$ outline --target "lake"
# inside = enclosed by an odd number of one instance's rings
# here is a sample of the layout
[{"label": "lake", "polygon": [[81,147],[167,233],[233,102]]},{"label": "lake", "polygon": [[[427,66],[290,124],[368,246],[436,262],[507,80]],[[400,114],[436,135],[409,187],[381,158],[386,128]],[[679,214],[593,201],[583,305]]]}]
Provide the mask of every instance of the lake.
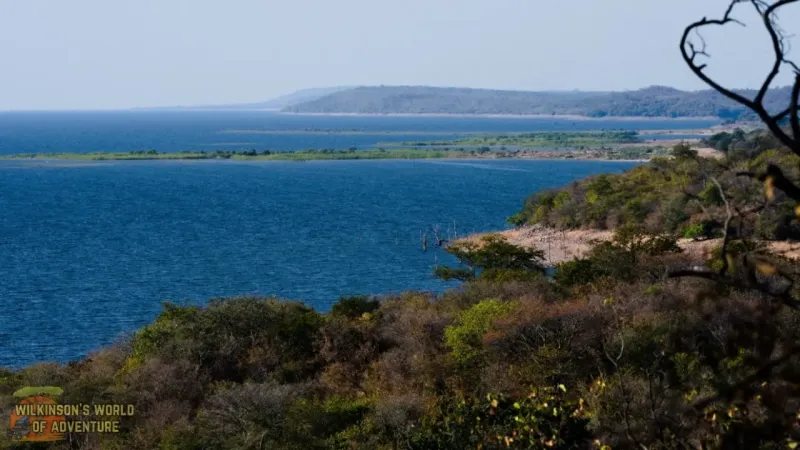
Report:
[{"label": "lake", "polygon": [[[719,122],[711,120],[575,120],[539,118],[453,117],[405,117],[375,116],[371,117],[286,115],[254,111],[217,112],[213,111],[147,111],[116,111],[108,112],[0,112],[0,154],[58,152],[128,151],[154,149],[161,152],[192,150],[216,151],[225,149],[290,150],[313,148],[370,148],[381,142],[392,142],[455,139],[471,132],[509,132],[613,130],[667,130],[707,128]],[[350,132],[329,134],[308,131],[334,130]],[[647,139],[676,138],[668,135],[652,135]],[[693,135],[681,135],[687,139]]]},{"label": "lake", "polygon": [[[560,186],[591,174],[622,171],[636,164],[624,162],[498,160],[346,161],[282,162],[185,161],[79,163],[34,161],[0,161],[0,305],[4,312],[0,318],[0,366],[18,367],[37,361],[71,361],[148,323],[159,313],[161,301],[200,304],[215,297],[255,294],[301,300],[324,312],[342,295],[385,294],[407,290],[441,291],[453,285],[432,278],[433,266],[454,261],[441,251],[421,250],[420,233],[434,226],[451,235],[506,228],[505,218],[516,212],[529,194],[544,188]],[[165,113],[73,113],[0,114],[0,152],[36,151],[119,150],[143,146],[162,150],[182,148],[192,142],[208,145],[216,129],[256,127],[222,113],[212,124],[211,115],[190,113],[191,118],[204,117],[200,124]],[[333,127],[399,131],[409,129],[460,132],[491,127],[526,131],[524,119],[488,120],[484,119],[394,118],[307,118],[310,122],[297,122],[300,116],[281,117],[287,127]],[[279,135],[305,148],[318,136]],[[647,121],[655,128],[664,128],[665,123]],[[128,125],[124,117],[139,117]],[[279,127],[267,120],[261,126]],[[169,116],[165,125],[156,118]],[[25,121],[40,116],[38,123]],[[607,122],[588,122],[610,127]]]}]

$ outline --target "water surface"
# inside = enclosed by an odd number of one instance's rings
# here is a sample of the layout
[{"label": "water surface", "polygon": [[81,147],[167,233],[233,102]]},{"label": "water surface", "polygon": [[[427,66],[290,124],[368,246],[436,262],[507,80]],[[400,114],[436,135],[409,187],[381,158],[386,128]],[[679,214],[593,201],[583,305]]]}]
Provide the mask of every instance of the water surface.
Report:
[{"label": "water surface", "polygon": [[[190,150],[292,150],[314,148],[370,148],[381,142],[448,140],[464,137],[465,133],[488,132],[579,131],[598,130],[670,130],[707,128],[719,122],[711,120],[579,120],[536,118],[352,116],[315,116],[287,115],[255,111],[116,111],[112,112],[0,112],[0,154],[59,152],[127,151],[152,149],[162,152]],[[315,130],[348,130],[352,132],[340,134],[308,133]],[[666,138],[662,136],[651,136],[647,139]]]},{"label": "water surface", "polygon": [[444,232],[461,234],[504,228],[504,219],[518,210],[524,198],[542,188],[558,186],[594,173],[622,171],[634,164],[619,162],[487,160],[429,161],[351,161],[285,162],[180,161],[76,163],[32,161],[0,161],[0,343],[0,366],[19,366],[42,360],[71,361],[153,320],[163,300],[200,304],[211,298],[247,294],[271,295],[302,300],[324,312],[341,295],[396,292],[407,290],[441,291],[449,286],[430,276],[435,264],[453,261],[440,251],[421,252],[420,232],[438,224]]}]

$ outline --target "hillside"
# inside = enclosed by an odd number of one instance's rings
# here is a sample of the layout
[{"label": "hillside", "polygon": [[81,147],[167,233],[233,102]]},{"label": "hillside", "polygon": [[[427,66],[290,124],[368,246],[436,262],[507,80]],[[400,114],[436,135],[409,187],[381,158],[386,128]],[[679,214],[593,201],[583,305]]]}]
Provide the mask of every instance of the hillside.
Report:
[{"label": "hillside", "polygon": [[[577,115],[591,117],[620,116],[669,117],[719,117],[725,119],[743,119],[751,117],[741,106],[710,90],[688,92],[661,86],[654,86],[634,91],[616,92],[540,92],[413,86],[380,86],[348,89],[285,107],[282,112],[299,113],[415,114],[503,114],[526,115]],[[770,109],[778,110],[787,103],[791,90],[786,87],[775,89],[767,95],[766,104]],[[756,91],[740,90],[743,95],[754,96]]]},{"label": "hillside", "polygon": [[268,100],[260,102],[229,104],[190,106],[159,107],[149,108],[138,108],[136,109],[155,110],[172,110],[177,109],[184,110],[188,109],[195,110],[278,110],[292,106],[301,103],[313,101],[325,96],[333,94],[343,90],[351,89],[351,87],[331,87],[327,88],[313,88],[300,90]]},{"label": "hillside", "polygon": [[606,174],[581,180],[562,188],[540,191],[527,198],[521,211],[508,220],[516,226],[535,225],[562,230],[577,229],[611,230],[624,226],[641,226],[653,233],[670,233],[690,239],[722,238],[726,207],[712,179],[718,180],[725,188],[727,195],[735,195],[740,203],[730,202],[732,207],[742,211],[759,211],[737,221],[738,232],[765,241],[797,240],[800,236],[800,226],[796,219],[795,202],[780,191],[775,193],[770,206],[756,209],[764,197],[762,184],[743,180],[734,174],[741,171],[763,171],[768,163],[778,163],[787,170],[787,174],[792,180],[798,177],[798,157],[782,147],[770,133],[760,130],[746,133],[738,129],[732,133],[719,133],[704,141],[703,145],[713,147],[725,154],[723,165],[715,160],[680,157],[669,159],[659,158],[646,165],[639,166],[623,174]]}]

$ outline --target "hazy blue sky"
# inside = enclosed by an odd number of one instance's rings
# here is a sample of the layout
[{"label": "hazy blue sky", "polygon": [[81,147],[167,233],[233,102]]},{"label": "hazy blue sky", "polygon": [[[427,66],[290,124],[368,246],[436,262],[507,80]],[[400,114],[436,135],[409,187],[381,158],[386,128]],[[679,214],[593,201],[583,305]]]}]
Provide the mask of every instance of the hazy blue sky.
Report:
[{"label": "hazy blue sky", "polygon": [[[342,85],[407,84],[537,90],[625,90],[660,84],[686,89],[702,88],[681,62],[676,43],[685,24],[704,15],[718,15],[729,0],[573,0],[567,1],[515,0],[0,0],[0,109],[87,109],[166,105],[188,105],[260,101],[301,88]],[[728,83],[741,87],[753,87],[762,77],[770,49],[760,28],[751,27],[721,36],[708,35],[715,62],[712,73],[722,74]],[[783,24],[800,24],[800,6],[784,14]],[[759,45],[748,43],[746,37],[759,37]]]}]

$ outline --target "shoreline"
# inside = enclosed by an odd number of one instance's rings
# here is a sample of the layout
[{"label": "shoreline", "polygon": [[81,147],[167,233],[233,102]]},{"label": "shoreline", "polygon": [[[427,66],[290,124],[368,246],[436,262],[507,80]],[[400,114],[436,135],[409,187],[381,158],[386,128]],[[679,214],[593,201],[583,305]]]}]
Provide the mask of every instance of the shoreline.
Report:
[{"label": "shoreline", "polygon": [[601,162],[648,163],[651,159],[619,159],[601,158],[531,157],[519,156],[496,158],[498,157],[441,157],[419,158],[404,158],[400,157],[390,158],[331,158],[309,159],[268,159],[246,158],[118,158],[87,159],[53,158],[37,157],[33,158],[0,156],[0,168],[6,162],[57,164],[67,167],[72,165],[79,166],[97,166],[112,163],[158,162],[204,163],[276,163],[280,162],[291,163],[331,162],[354,161],[486,161],[566,161]]},{"label": "shoreline", "polygon": [[[530,225],[519,228],[490,232],[472,234],[458,239],[453,242],[473,242],[479,245],[482,237],[489,235],[498,235],[504,238],[511,244],[525,248],[542,250],[545,255],[545,266],[551,268],[561,263],[583,257],[591,248],[594,241],[602,242],[612,240],[614,230],[585,229],[561,230],[534,225]],[[723,242],[721,238],[696,241],[692,239],[681,238],[676,241],[682,250],[694,260],[702,262],[709,258],[713,249]],[[790,241],[769,241],[766,247],[774,253],[795,260],[800,259],[800,242]]]},{"label": "shoreline", "polygon": [[515,118],[522,119],[552,119],[582,121],[600,121],[607,120],[630,121],[673,121],[677,122],[686,121],[713,120],[721,123],[722,119],[714,116],[672,117],[632,116],[613,116],[595,117],[567,114],[478,114],[456,113],[358,113],[336,112],[330,113],[308,112],[287,112],[279,111],[275,114],[294,116],[317,116],[340,117],[437,117],[446,118],[450,117],[457,118],[500,118],[511,119]]}]

